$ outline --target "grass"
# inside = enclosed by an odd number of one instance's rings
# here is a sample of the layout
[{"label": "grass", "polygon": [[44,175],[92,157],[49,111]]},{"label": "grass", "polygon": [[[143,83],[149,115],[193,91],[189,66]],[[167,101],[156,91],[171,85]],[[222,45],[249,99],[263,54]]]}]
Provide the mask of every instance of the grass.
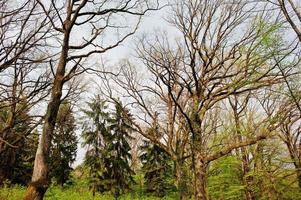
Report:
[{"label": "grass", "polygon": [[[92,194],[87,188],[75,186],[71,186],[63,189],[59,187],[53,186],[47,190],[44,200],[49,200],[114,200],[114,197],[110,195],[106,194],[102,195],[98,193],[94,198]],[[21,200],[26,190],[26,188],[22,186],[16,186],[18,185],[11,187],[4,187],[0,189],[0,200]],[[150,196],[140,195],[136,192],[134,192],[122,196],[118,199],[121,200],[172,200],[177,199],[176,194],[171,194],[168,196],[163,198],[159,198]]]}]

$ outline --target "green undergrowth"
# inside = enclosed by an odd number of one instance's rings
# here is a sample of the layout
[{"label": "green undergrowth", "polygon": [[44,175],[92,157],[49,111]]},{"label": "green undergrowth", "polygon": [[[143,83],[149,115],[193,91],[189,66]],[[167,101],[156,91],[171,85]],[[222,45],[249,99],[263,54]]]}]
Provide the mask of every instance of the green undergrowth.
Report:
[{"label": "green undergrowth", "polygon": [[[47,200],[114,200],[114,196],[107,194],[96,194],[94,198],[92,194],[87,188],[75,186],[70,186],[65,188],[61,188],[57,186],[51,186],[47,191],[44,199]],[[0,189],[0,200],[21,200],[26,190],[26,188],[25,187],[16,185],[17,186],[7,187],[7,186]],[[119,196],[119,200],[160,200],[158,199],[167,200],[172,200],[177,199],[176,194],[171,194],[168,196],[161,198],[154,197],[150,196],[147,196],[135,191],[132,192],[127,194],[120,197]]]}]

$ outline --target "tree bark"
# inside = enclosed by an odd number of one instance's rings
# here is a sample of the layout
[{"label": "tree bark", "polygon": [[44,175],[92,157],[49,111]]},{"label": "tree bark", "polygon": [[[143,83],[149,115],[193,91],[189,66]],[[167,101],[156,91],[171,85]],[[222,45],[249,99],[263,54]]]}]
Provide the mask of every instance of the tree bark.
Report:
[{"label": "tree bark", "polygon": [[249,161],[246,155],[245,147],[242,147],[241,150],[241,159],[242,175],[243,183],[245,186],[244,192],[245,200],[254,200],[255,198],[251,189],[251,185],[253,180],[251,179],[254,179],[250,176],[248,176],[248,174],[250,170]]},{"label": "tree bark", "polygon": [[206,189],[206,170],[207,170],[203,155],[200,152],[196,152],[195,169],[196,169],[195,186],[195,200],[206,200],[208,199]]},{"label": "tree bark", "polygon": [[53,84],[50,102],[47,107],[47,111],[45,116],[45,120],[42,134],[39,141],[38,147],[35,158],[32,180],[27,190],[25,195],[24,200],[42,200],[45,193],[48,188],[50,182],[48,173],[49,173],[48,167],[49,163],[49,154],[52,136],[55,126],[57,116],[60,105],[61,104],[62,90],[64,82],[65,69],[67,61],[68,52],[69,44],[69,36],[70,32],[65,32],[64,43],[57,68],[55,78]]},{"label": "tree bark", "polygon": [[175,162],[176,166],[176,179],[177,187],[179,195],[179,199],[182,200],[187,200],[189,196],[188,192],[187,179],[187,175],[184,168],[184,163],[180,161],[177,161]]},{"label": "tree bark", "polygon": [[48,169],[49,153],[51,142],[51,136],[54,130],[57,115],[60,104],[60,99],[62,95],[62,78],[60,81],[59,77],[56,77],[52,93],[51,100],[47,108],[47,112],[45,117],[45,121],[42,134],[39,142],[38,147],[35,158],[32,180],[29,186],[25,195],[24,200],[42,200],[45,193],[49,185],[50,181],[48,175],[49,170]]}]

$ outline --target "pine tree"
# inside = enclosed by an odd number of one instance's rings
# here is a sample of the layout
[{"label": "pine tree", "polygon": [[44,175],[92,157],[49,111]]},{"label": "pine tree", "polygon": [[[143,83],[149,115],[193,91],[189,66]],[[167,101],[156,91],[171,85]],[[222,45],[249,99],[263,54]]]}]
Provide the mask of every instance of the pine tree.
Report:
[{"label": "pine tree", "polygon": [[[0,142],[0,185],[6,180],[13,181],[11,182],[17,181],[16,183],[25,184],[24,181],[19,182],[15,178],[15,174],[18,166],[22,165],[23,160],[26,160],[27,155],[24,150],[27,140],[28,136],[31,131],[31,118],[29,114],[29,111],[26,100],[20,100],[20,102],[12,104],[9,102],[5,102],[0,105],[0,136],[2,140]],[[13,144],[13,146],[9,145]]]},{"label": "pine tree", "polygon": [[130,185],[134,182],[133,177],[134,171],[130,167],[131,154],[130,153],[131,148],[128,142],[133,139],[130,134],[133,130],[132,126],[133,118],[128,109],[122,106],[121,102],[115,101],[115,109],[111,116],[110,120],[110,124],[108,127],[108,131],[111,133],[109,137],[106,138],[109,145],[108,148],[107,155],[105,158],[105,170],[102,177],[102,182],[105,190],[110,192],[117,198],[122,194],[130,189]]},{"label": "pine tree", "polygon": [[20,184],[22,185],[26,185],[31,182],[31,178],[33,167],[36,150],[38,145],[39,135],[37,130],[34,130],[30,135],[26,137],[26,140],[24,140],[24,144],[22,148],[18,148],[16,152],[16,160],[14,168],[12,177],[11,179],[12,183]]},{"label": "pine tree", "polygon": [[89,175],[89,186],[92,191],[94,197],[96,192],[103,192],[104,190],[101,180],[102,175],[104,168],[104,158],[106,154],[106,142],[104,138],[109,136],[109,132],[108,134],[107,126],[109,115],[110,114],[106,112],[107,108],[106,101],[102,100],[97,96],[92,101],[87,103],[89,108],[82,110],[84,114],[83,132],[82,136],[84,140],[83,146],[88,148],[86,152],[84,164],[88,167]]},{"label": "pine tree", "polygon": [[70,102],[63,102],[60,107],[57,119],[56,126],[53,136],[50,158],[51,160],[51,168],[50,172],[51,176],[55,179],[56,183],[62,186],[70,179],[70,174],[72,170],[71,166],[75,160],[76,156],[77,148],[77,141],[75,120]]},{"label": "pine tree", "polygon": [[144,145],[140,147],[143,152],[140,157],[143,167],[142,165],[142,170],[144,173],[144,183],[146,190],[146,192],[151,193],[159,197],[162,197],[166,195],[167,190],[171,187],[169,183],[168,184],[168,180],[171,176],[172,172],[172,168],[169,161],[170,161],[168,154],[166,152],[156,145],[152,144],[148,141],[144,141]]},{"label": "pine tree", "polygon": [[131,158],[129,141],[133,138],[129,135],[132,131],[132,117],[128,110],[122,106],[121,102],[116,102],[114,111],[109,112],[108,110],[107,102],[97,97],[88,103],[89,109],[84,111],[85,117],[89,119],[85,121],[83,137],[85,141],[83,145],[88,148],[85,159],[85,165],[88,166],[90,175],[89,179],[89,183],[94,196],[96,192],[109,192],[117,198],[126,191],[130,190],[130,186],[134,181],[132,176],[134,173],[129,164]]}]

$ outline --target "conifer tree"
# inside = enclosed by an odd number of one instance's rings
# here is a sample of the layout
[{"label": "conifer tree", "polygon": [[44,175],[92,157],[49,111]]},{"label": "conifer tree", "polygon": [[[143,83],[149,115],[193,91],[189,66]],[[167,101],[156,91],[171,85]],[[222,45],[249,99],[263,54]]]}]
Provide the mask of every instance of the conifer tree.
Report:
[{"label": "conifer tree", "polygon": [[89,183],[94,196],[96,192],[110,192],[117,198],[122,194],[130,190],[130,186],[134,181],[132,176],[134,173],[130,167],[130,163],[131,158],[129,141],[132,139],[131,135],[132,129],[132,116],[127,109],[123,107],[121,103],[117,101],[114,104],[115,107],[113,111],[109,111],[107,102],[97,97],[88,103],[89,109],[87,110],[83,110],[85,117],[89,119],[84,122],[84,128],[83,137],[85,141],[84,146],[88,147],[85,159],[85,164],[89,170]]},{"label": "conifer tree", "polygon": [[151,193],[159,197],[161,197],[165,196],[167,191],[170,187],[170,183],[169,185],[168,180],[169,179],[172,173],[172,169],[170,163],[170,159],[167,153],[155,144],[152,144],[148,141],[144,141],[144,145],[140,147],[143,152],[140,157],[143,167],[142,165],[142,170],[144,173],[144,183],[146,190],[146,192]]},{"label": "conifer tree", "polygon": [[[18,165],[21,165],[26,156],[25,150],[26,140],[28,136],[32,129],[31,126],[32,119],[29,114],[29,111],[27,106],[27,102],[19,100],[21,102],[12,104],[9,102],[5,102],[0,105],[0,139],[1,137],[0,146],[0,186],[5,180],[14,181],[14,175],[16,171]],[[25,184],[24,181],[16,183]]]},{"label": "conifer tree", "polygon": [[22,147],[17,149],[16,152],[16,160],[15,164],[13,168],[13,172],[11,180],[12,183],[14,183],[22,185],[27,185],[31,180],[31,176],[33,168],[35,152],[38,145],[39,135],[37,130],[35,130],[28,136],[27,136]]},{"label": "conifer tree", "polygon": [[77,148],[77,141],[75,120],[70,102],[64,102],[60,107],[57,119],[55,131],[54,131],[50,157],[51,161],[51,167],[50,172],[52,177],[55,179],[56,183],[62,186],[70,179],[70,174],[72,170],[71,166],[75,160],[76,156]]},{"label": "conifer tree", "polygon": [[107,128],[110,133],[110,137],[107,137],[107,144],[109,144],[107,151],[107,155],[105,158],[105,170],[102,177],[102,181],[104,189],[111,192],[116,199],[122,194],[129,190],[130,190],[130,186],[134,181],[132,176],[134,172],[130,167],[131,154],[130,153],[131,148],[128,141],[132,140],[131,133],[133,130],[132,126],[133,118],[128,109],[124,108],[121,102],[115,101],[115,109],[113,113],[111,113],[110,124]]},{"label": "conifer tree", "polygon": [[101,180],[102,174],[104,167],[104,160],[106,145],[105,137],[108,137],[107,125],[109,116],[109,113],[106,111],[107,109],[106,101],[102,100],[97,96],[88,103],[88,109],[82,110],[84,114],[83,132],[82,136],[84,140],[83,146],[87,148],[87,152],[86,152],[84,164],[88,167],[89,175],[89,186],[92,191],[94,197],[96,192],[100,192],[104,191],[103,185],[101,184]]}]

